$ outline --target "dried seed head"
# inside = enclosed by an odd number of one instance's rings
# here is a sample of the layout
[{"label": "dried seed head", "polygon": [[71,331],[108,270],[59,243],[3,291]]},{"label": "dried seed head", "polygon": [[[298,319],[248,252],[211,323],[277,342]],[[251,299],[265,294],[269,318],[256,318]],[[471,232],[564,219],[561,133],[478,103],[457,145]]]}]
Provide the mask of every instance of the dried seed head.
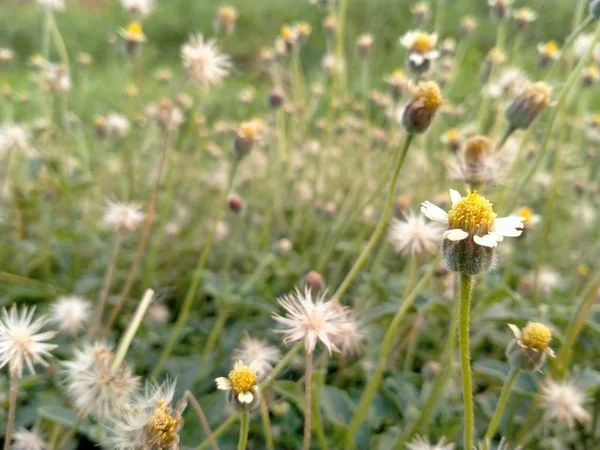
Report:
[{"label": "dried seed head", "polygon": [[412,87],[412,99],[404,109],[402,117],[402,124],[408,133],[424,133],[430,125],[438,108],[439,108],[443,101],[440,89],[436,83],[432,81],[420,82],[416,87]]}]

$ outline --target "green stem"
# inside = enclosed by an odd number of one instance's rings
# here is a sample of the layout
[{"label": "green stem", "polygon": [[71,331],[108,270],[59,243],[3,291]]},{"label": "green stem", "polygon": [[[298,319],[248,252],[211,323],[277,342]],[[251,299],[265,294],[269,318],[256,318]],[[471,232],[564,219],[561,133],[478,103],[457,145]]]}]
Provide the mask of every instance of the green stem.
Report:
[{"label": "green stem", "polygon": [[[516,188],[512,192],[509,206],[505,211],[511,211],[514,207],[516,203],[521,197],[521,193],[536,172],[547,153],[546,151],[551,137],[554,126],[559,114],[563,111],[565,103],[571,90],[578,80],[583,69],[588,63],[594,49],[600,40],[600,21],[594,34],[593,41],[587,52],[570,74],[563,88],[560,93],[556,106],[553,108],[542,143],[538,151],[534,162],[530,165],[529,169]],[[557,148],[555,157],[561,157]]]},{"label": "green stem", "polygon": [[305,372],[305,398],[304,425],[303,446],[303,450],[310,450],[312,423],[311,425],[312,413],[312,391],[313,357],[312,351],[307,353]]},{"label": "green stem", "polygon": [[461,359],[461,364],[463,387],[463,396],[465,423],[464,449],[473,449],[474,429],[474,419],[471,374],[469,340],[469,326],[471,295],[472,281],[472,276],[461,272],[460,277],[460,311],[459,334],[459,344]]},{"label": "green stem", "polygon": [[267,450],[275,450],[273,438],[271,430],[271,425],[268,406],[264,396],[260,396],[259,400],[260,412],[262,422],[263,426],[263,432],[265,439]]},{"label": "green stem", "polygon": [[[311,399],[312,403],[312,425],[321,450],[328,450],[328,446],[319,408],[320,403],[319,400],[319,391],[324,382],[325,371],[324,370],[319,373],[315,374],[313,382]],[[319,361],[317,361],[317,368],[319,364]],[[324,356],[328,356],[325,352]]]},{"label": "green stem", "polygon": [[63,39],[56,22],[54,15],[52,11],[50,11],[50,17],[51,29],[55,39],[57,48],[61,58],[62,62],[65,66],[68,74],[69,70],[69,62],[68,53]]},{"label": "green stem", "polygon": [[230,170],[228,185],[222,200],[217,206],[218,212],[206,241],[197,262],[192,281],[188,289],[175,324],[168,341],[164,348],[160,358],[153,370],[151,376],[156,379],[162,370],[181,334],[183,327],[187,321],[190,312],[196,296],[196,292],[214,240],[218,223],[226,209],[223,204],[233,184],[235,173],[238,165],[234,163]]},{"label": "green stem", "polygon": [[445,8],[446,0],[438,0],[437,3],[435,21],[435,33],[441,37],[443,30],[444,21],[445,17]]},{"label": "green stem", "polygon": [[498,402],[495,411],[483,440],[483,450],[487,450],[487,442],[492,439],[497,430],[505,408],[511,392],[512,386],[518,375],[519,371],[518,369],[512,368],[502,388]]},{"label": "green stem", "polygon": [[240,426],[240,431],[238,444],[237,449],[240,450],[245,450],[247,445],[249,428],[249,410],[245,410],[241,413]]},{"label": "green stem", "polygon": [[596,270],[595,274],[590,278],[576,302],[577,306],[573,315],[571,318],[566,330],[564,343],[559,352],[552,368],[553,375],[559,377],[564,377],[569,361],[572,348],[576,340],[592,310],[597,298],[597,291],[600,284],[600,265]]},{"label": "green stem", "polygon": [[460,302],[455,302],[452,312],[449,327],[449,334],[442,353],[440,370],[437,376],[419,415],[412,423],[403,434],[399,436],[393,448],[397,450],[404,450],[406,442],[413,438],[420,430],[426,428],[429,423],[442,396],[443,391],[452,373],[453,361],[456,345],[456,336],[458,327],[460,308]]},{"label": "green stem", "polygon": [[369,241],[363,250],[348,274],[333,296],[333,298],[340,298],[346,291],[355,277],[362,267],[373,248],[387,227],[396,190],[396,187],[400,171],[405,160],[414,134],[408,134],[405,138],[393,175],[389,185],[385,206],[378,224]]},{"label": "green stem", "polygon": [[6,429],[4,439],[4,450],[9,450],[11,445],[13,431],[16,413],[17,394],[19,378],[15,372],[11,370],[10,377],[10,383],[9,406],[8,415],[6,425]]},{"label": "green stem", "polygon": [[561,49],[558,58],[555,60],[551,69],[548,73],[546,79],[550,79],[554,75],[556,71],[560,66],[559,62],[561,62],[565,54],[567,49],[573,44],[575,40],[593,20],[593,16],[590,15],[574,29],[568,37]]},{"label": "green stem", "polygon": [[431,267],[405,299],[387,328],[379,353],[379,358],[374,372],[371,376],[366,387],[361,396],[359,403],[351,420],[345,442],[345,450],[351,450],[354,446],[354,438],[358,432],[361,425],[364,421],[380,383],[387,361],[387,357],[390,352],[397,334],[398,329],[402,321],[412,306],[416,298],[425,287],[436,269],[437,263],[434,262]]}]

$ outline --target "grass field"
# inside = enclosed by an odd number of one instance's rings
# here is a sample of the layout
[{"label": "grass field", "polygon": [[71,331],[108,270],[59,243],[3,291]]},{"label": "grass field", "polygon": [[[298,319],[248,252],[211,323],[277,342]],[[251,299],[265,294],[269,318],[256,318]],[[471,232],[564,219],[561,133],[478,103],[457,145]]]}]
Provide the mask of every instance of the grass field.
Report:
[{"label": "grass field", "polygon": [[[503,0],[431,0],[427,19],[419,23],[414,1],[336,0],[321,6],[307,1],[253,0],[228,1],[236,14],[231,34],[217,28],[220,1],[159,0],[143,18],[117,1],[68,2],[65,9],[55,11],[39,2],[7,0],[0,4],[0,293],[0,302],[8,311],[0,320],[0,429],[7,447],[24,450],[102,447],[122,449],[374,449],[600,449],[600,418],[598,209],[600,118],[598,111],[599,1],[516,0],[502,19]],[[34,307],[43,324],[10,313],[12,305]],[[467,15],[478,21],[472,33],[463,33]],[[537,16],[519,27],[524,6]]]}]

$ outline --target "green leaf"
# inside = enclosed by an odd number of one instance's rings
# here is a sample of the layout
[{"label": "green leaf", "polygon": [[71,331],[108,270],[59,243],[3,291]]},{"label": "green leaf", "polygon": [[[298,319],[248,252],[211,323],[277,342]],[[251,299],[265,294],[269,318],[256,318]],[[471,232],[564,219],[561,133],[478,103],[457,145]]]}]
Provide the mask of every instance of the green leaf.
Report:
[{"label": "green leaf", "polygon": [[349,423],[355,407],[348,394],[344,391],[332,386],[326,385],[322,387],[320,394],[320,405],[323,409],[324,417],[333,422],[343,426]]},{"label": "green leaf", "polygon": [[38,413],[41,417],[51,421],[58,424],[71,428],[75,426],[79,420],[77,414],[73,411],[69,409],[63,407],[57,406],[45,406],[38,408]]}]

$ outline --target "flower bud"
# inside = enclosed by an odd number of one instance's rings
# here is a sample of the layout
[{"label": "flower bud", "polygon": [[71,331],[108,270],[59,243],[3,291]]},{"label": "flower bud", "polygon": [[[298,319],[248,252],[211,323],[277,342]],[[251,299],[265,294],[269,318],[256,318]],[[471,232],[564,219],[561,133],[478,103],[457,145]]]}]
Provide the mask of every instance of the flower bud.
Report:
[{"label": "flower bud", "polygon": [[508,361],[512,368],[528,372],[532,372],[538,370],[543,364],[547,356],[554,357],[554,352],[549,348],[549,344],[552,338],[552,332],[546,325],[536,322],[528,322],[525,328],[521,330],[514,325],[509,324],[510,329],[514,332],[515,338],[509,343],[506,353]]},{"label": "flower bud", "polygon": [[420,24],[426,22],[430,16],[430,12],[428,4],[424,2],[419,2],[414,5],[411,9],[411,13],[415,22]]},{"label": "flower bud", "polygon": [[307,273],[304,281],[306,286],[312,290],[316,292],[320,291],[324,284],[323,276],[314,270]]},{"label": "flower bud", "polygon": [[228,195],[227,205],[230,211],[237,213],[241,211],[244,205],[244,201],[241,196],[235,193],[232,193]]},{"label": "flower bud", "polygon": [[491,19],[495,22],[499,22],[505,19],[508,15],[510,11],[510,3],[512,3],[512,0],[490,0],[489,3],[491,8],[490,11],[490,15]]},{"label": "flower bud", "polygon": [[461,20],[460,24],[460,28],[461,36],[465,37],[470,35],[478,25],[477,19],[473,16],[466,16]]},{"label": "flower bud", "polygon": [[437,84],[434,81],[420,82],[417,86],[412,88],[412,99],[404,109],[402,116],[402,124],[408,133],[413,133],[420,134],[425,132],[429,127],[437,110],[442,102],[442,94]]},{"label": "flower bud", "polygon": [[505,112],[505,116],[511,127],[524,129],[528,128],[544,109],[549,106],[550,102],[551,90],[550,86],[542,82],[537,82],[527,87],[510,103]]},{"label": "flower bud", "polygon": [[366,57],[370,55],[372,48],[374,40],[373,36],[368,33],[360,35],[357,41],[357,46],[360,56]]},{"label": "flower bud", "polygon": [[268,98],[269,106],[274,109],[278,108],[282,105],[285,98],[285,94],[282,90],[278,88],[274,88],[270,93]]},{"label": "flower bud", "polygon": [[258,119],[254,119],[240,124],[234,144],[234,149],[237,155],[240,159],[247,155],[252,149],[255,143],[258,141],[263,130],[263,123]]}]

